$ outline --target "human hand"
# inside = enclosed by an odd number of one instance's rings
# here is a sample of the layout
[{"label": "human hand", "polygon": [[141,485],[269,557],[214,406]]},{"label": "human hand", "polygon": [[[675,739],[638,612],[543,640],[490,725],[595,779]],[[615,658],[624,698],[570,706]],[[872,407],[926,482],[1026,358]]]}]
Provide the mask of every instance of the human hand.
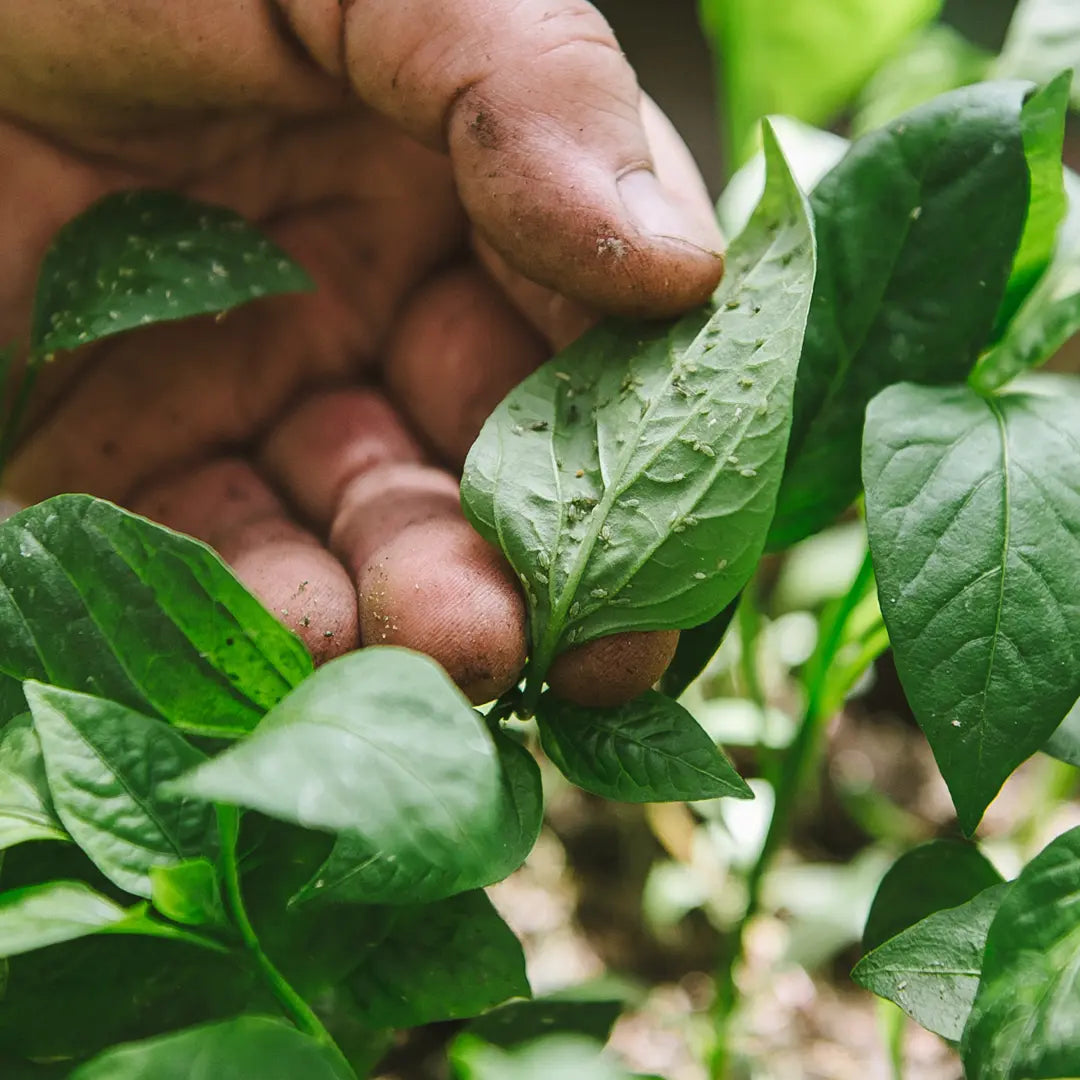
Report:
[{"label": "human hand", "polygon": [[[663,117],[642,96],[604,21],[590,5],[570,0],[289,0],[161,5],[145,0],[14,0],[0,12],[0,342],[25,333],[37,266],[55,230],[102,194],[131,186],[165,187],[230,207],[257,223],[310,271],[318,292],[263,301],[224,317],[151,327],[88,347],[50,367],[4,480],[6,489],[24,503],[75,490],[110,498],[210,543],[322,661],[363,643],[402,644],[434,655],[475,701],[488,700],[514,683],[525,656],[524,608],[509,568],[461,518],[454,474],[485,416],[512,385],[587,324],[591,311],[665,317],[706,300],[722,272],[711,206],[689,155]],[[674,645],[674,634],[638,634],[592,643],[559,659],[551,676],[570,696],[599,703],[630,696],[658,676]]]}]

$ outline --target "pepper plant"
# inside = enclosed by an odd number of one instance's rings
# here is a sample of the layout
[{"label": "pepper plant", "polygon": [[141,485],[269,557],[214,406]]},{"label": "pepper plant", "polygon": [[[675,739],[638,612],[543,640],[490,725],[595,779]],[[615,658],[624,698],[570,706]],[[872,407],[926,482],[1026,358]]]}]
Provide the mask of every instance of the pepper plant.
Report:
[{"label": "pepper plant", "polygon": [[[1006,777],[1041,748],[1080,763],[1080,725],[1067,716],[1080,694],[1080,380],[1032,373],[1080,323],[1074,184],[1060,169],[1068,76],[1044,85],[992,81],[948,92],[854,141],[800,142],[765,124],[763,158],[732,185],[721,212],[736,233],[712,304],[673,323],[602,323],[526,379],[489,418],[465,466],[461,495],[468,518],[515,568],[527,602],[531,649],[519,687],[478,712],[431,659],[397,648],[371,647],[314,669],[305,649],[245,590],[209,548],[98,499],[70,493],[21,511],[0,525],[0,1059],[5,1077],[335,1077],[369,1076],[399,1029],[456,1019],[448,1066],[463,1080],[564,1075],[596,1080],[627,1074],[600,1053],[619,1003],[530,998],[521,946],[482,892],[526,860],[543,821],[538,751],[582,789],[630,803],[752,797],[751,788],[678,698],[719,645],[760,560],[862,507],[870,553],[848,592],[827,612],[816,651],[804,667],[805,714],[780,769],[773,820],[749,882],[747,909],[718,969],[712,1074],[724,1075],[743,927],[760,905],[762,880],[785,837],[824,725],[874,657],[891,646],[906,693],[954,799],[960,831],[970,837]],[[1065,833],[1007,884],[970,839],[943,841],[903,856],[881,884],[855,978],[960,1047],[971,1080],[1065,1076],[1080,1073],[1078,999],[1080,832]],[[26,372],[4,440],[10,446],[34,370],[52,353],[145,323],[219,310],[307,284],[302,271],[237,218],[159,192],[110,196],[62,231],[43,266]],[[571,706],[545,687],[551,663],[566,649],[615,632],[682,629],[677,657],[659,688],[614,708]],[[758,176],[761,192],[751,213],[741,209]]]}]

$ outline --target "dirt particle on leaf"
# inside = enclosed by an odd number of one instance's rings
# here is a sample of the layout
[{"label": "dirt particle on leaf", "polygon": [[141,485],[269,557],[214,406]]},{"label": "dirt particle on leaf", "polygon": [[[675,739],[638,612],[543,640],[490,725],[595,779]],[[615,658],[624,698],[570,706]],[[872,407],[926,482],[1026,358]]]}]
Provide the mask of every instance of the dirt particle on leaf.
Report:
[{"label": "dirt particle on leaf", "polygon": [[488,110],[480,108],[469,123],[468,129],[479,145],[487,149],[493,149],[499,145],[500,139],[498,125],[494,115]]}]

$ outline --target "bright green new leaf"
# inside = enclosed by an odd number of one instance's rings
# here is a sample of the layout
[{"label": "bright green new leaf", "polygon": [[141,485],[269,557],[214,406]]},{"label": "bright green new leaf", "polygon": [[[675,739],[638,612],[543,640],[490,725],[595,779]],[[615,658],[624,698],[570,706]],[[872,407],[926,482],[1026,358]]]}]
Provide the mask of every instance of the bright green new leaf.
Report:
[{"label": "bright green new leaf", "polygon": [[280,1021],[258,1016],[243,1016],[233,1019],[110,1049],[72,1073],[71,1080],[248,1080],[354,1080],[330,1050],[307,1035]]},{"label": "bright green new leaf", "polygon": [[1080,380],[1051,380],[1052,393],[1012,393],[985,399],[966,387],[933,388],[901,383],[882,392],[868,408],[863,456],[868,532],[881,605],[902,684],[953,797],[963,829],[970,834],[1009,773],[1044,743],[1080,695],[1080,588],[1080,494],[1075,481],[1080,429]]},{"label": "bright green new leaf", "polygon": [[72,348],[134,327],[224,311],[262,296],[312,289],[311,279],[284,252],[229,209],[199,203],[170,191],[133,190],[107,195],[59,231],[43,262],[37,286],[30,344],[39,355]]},{"label": "bright green new leaf", "polygon": [[935,18],[941,5],[940,0],[847,0],[843,3],[823,3],[819,0],[701,0],[702,21],[713,51],[720,62],[721,81],[717,91],[726,114],[731,157],[739,164],[749,155],[751,134],[760,117],[775,113],[789,114],[812,124],[825,124],[851,101],[878,67],[899,49],[909,35]]},{"label": "bright green new leaf", "polygon": [[502,548],[525,585],[533,645],[529,677],[535,691],[554,656],[569,646],[619,631],[692,627],[714,616],[734,597],[756,566],[772,513],[786,446],[795,370],[814,273],[813,240],[805,203],[771,134],[766,138],[770,182],[756,214],[729,251],[727,272],[715,298],[715,312],[692,314],[675,325],[605,323],[588,333],[514,389],[487,421],[466,462],[461,491],[466,514],[485,537]]},{"label": "bright green new leaf", "polygon": [[1071,69],[1075,75],[1072,90],[1073,108],[1080,108],[1080,9],[1074,0],[1020,0],[1013,15],[996,67],[998,77],[1019,77],[1042,83],[1048,82],[1064,70]]},{"label": "bright green new leaf", "polygon": [[936,839],[915,847],[899,857],[882,878],[867,917],[863,938],[863,950],[868,953],[934,912],[959,906],[1002,881],[999,873],[974,844],[960,840]]},{"label": "bright green new leaf", "polygon": [[48,787],[40,743],[27,713],[9,722],[0,732],[0,852],[19,843],[35,840],[69,840],[68,836],[56,815]]},{"label": "bright green new leaf", "polygon": [[827,525],[854,500],[860,490],[859,453],[866,404],[879,390],[894,382],[946,383],[963,380],[990,335],[1022,231],[1029,200],[1028,170],[1024,153],[1021,113],[1026,86],[1001,82],[959,89],[914,110],[856,142],[847,156],[816,186],[811,199],[818,241],[819,269],[799,368],[788,460],[768,545],[783,548]]},{"label": "bright green new leaf", "polygon": [[937,95],[980,81],[986,77],[992,57],[946,24],[932,24],[911,38],[904,49],[876,71],[859,97],[858,108],[851,125],[852,135],[859,136],[884,125],[906,111],[933,99]]},{"label": "bright green new leaf", "polygon": [[962,1050],[966,1076],[971,1080],[1056,1080],[1080,1076],[1080,961],[1080,829],[1074,828],[1051,842],[1010,885],[987,934],[978,992],[963,1035]]},{"label": "bright green new leaf", "polygon": [[450,1046],[450,1060],[457,1080],[551,1080],[564,1077],[576,1080],[633,1080],[615,1061],[603,1055],[601,1044],[578,1034],[555,1034],[507,1049],[494,1046],[468,1033],[463,1033]]},{"label": "bright green new leaf", "polygon": [[489,732],[494,743],[500,771],[499,803],[493,817],[499,823],[490,836],[493,850],[497,848],[498,858],[485,869],[481,851],[461,852],[457,862],[448,858],[437,866],[400,860],[392,848],[376,851],[368,840],[350,833],[340,834],[328,859],[293,899],[293,904],[316,900],[352,903],[404,903],[429,902],[499,880],[517,868],[532,850],[542,825],[543,803],[540,772],[533,756],[512,738],[502,733],[495,725]]},{"label": "bright green new leaf", "polygon": [[369,952],[347,982],[367,1023],[374,1027],[406,1028],[444,1020],[473,1017],[513,997],[527,997],[531,994],[520,943],[481,890],[475,890],[432,904],[399,908],[389,933]]},{"label": "bright green new leaf", "polygon": [[1029,97],[1022,107],[1021,118],[1024,145],[1030,178],[1029,207],[1020,244],[1015,256],[1005,295],[997,317],[996,336],[1000,336],[1049,264],[1055,248],[1057,234],[1067,207],[1062,161],[1071,72],[1064,72]]},{"label": "bright green new leaf", "polygon": [[311,660],[301,643],[252,597],[208,547],[102,501],[82,495],[62,495],[24,510],[0,524],[0,639],[5,644],[0,661],[0,723],[25,710],[21,681],[32,679],[106,698],[193,731],[237,735],[253,728],[263,713],[311,671]]},{"label": "bright green new leaf", "polygon": [[183,925],[196,926],[225,926],[228,921],[221,896],[220,885],[215,865],[206,858],[197,858],[170,865],[154,864],[149,871],[152,904],[165,917]]},{"label": "bright green new leaf", "polygon": [[1070,711],[1042,748],[1045,753],[1069,764],[1080,767],[1080,701]]},{"label": "bright green new leaf", "polygon": [[1065,342],[1080,330],[1080,176],[1066,169],[1065,188],[1068,199],[1068,211],[1059,231],[1050,264],[1004,330],[1002,338],[982,359],[972,375],[972,383],[985,390],[997,389],[1027,369],[1037,367],[1054,355]]},{"label": "bright green new leaf", "polygon": [[216,850],[216,825],[212,809],[199,799],[165,800],[158,796],[157,787],[196,766],[206,758],[165,722],[133,711],[118,703],[29,681],[24,687],[44,756],[45,768],[56,811],[69,834],[107,878],[129,893],[149,899],[152,894],[150,871],[153,866],[175,865],[198,855],[213,855]]},{"label": "bright green new leaf", "polygon": [[134,934],[190,941],[213,947],[213,943],[189,937],[185,932],[148,918],[143,904],[126,909],[81,881],[54,881],[42,884],[0,892],[0,958],[10,957],[96,934]]},{"label": "bright green new leaf", "polygon": [[861,959],[852,972],[852,977],[859,985],[895,1003],[925,1028],[953,1041],[960,1040],[978,988],[983,953],[990,924],[1011,886],[997,883],[960,905],[934,912],[885,942]]},{"label": "bright green new leaf", "polygon": [[[482,886],[506,876],[524,860],[539,828],[539,820],[532,823],[526,847],[496,742],[478,715],[437,663],[405,649],[372,647],[326,664],[269,712],[255,733],[170,786],[173,791],[248,808],[310,828],[337,832],[362,855],[346,867],[336,863],[369,902],[421,902]],[[310,886],[311,894],[330,893],[339,883],[324,869]]]},{"label": "bright green new leaf", "polygon": [[648,691],[624,705],[608,708],[589,708],[562,701],[549,692],[541,697],[537,710],[541,742],[550,759],[570,781],[595,794],[627,802],[696,801],[726,796],[753,798],[752,791],[708,735],[679,703],[659,692]]}]

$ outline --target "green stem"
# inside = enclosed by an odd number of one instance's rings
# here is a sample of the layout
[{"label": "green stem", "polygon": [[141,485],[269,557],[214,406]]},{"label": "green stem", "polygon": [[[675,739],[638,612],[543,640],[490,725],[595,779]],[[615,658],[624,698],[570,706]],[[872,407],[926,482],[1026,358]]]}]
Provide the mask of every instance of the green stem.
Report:
[{"label": "green stem", "polygon": [[238,814],[234,807],[218,806],[218,818],[222,852],[221,856],[225,897],[241,938],[257,969],[295,1026],[321,1044],[337,1058],[339,1064],[344,1067],[346,1076],[355,1076],[354,1072],[334,1040],[315,1012],[288,981],[265,952],[247,913],[242,897],[237,849]]},{"label": "green stem", "polygon": [[794,810],[801,798],[806,781],[819,757],[821,738],[832,710],[829,701],[827,673],[843,642],[845,626],[874,580],[869,551],[849,590],[822,619],[821,637],[814,655],[808,662],[804,678],[807,698],[803,716],[794,738],[781,761],[776,783],[774,808],[762,848],[748,876],[746,904],[742,916],[722,947],[715,978],[716,994],[713,1010],[715,1033],[714,1049],[710,1062],[710,1074],[713,1080],[725,1080],[729,1066],[730,1023],[736,1000],[735,971],[743,956],[747,926],[760,910],[763,884],[776,855],[788,838]]},{"label": "green stem", "polygon": [[[14,400],[9,411],[0,426],[0,477],[1,477],[16,441],[42,361],[40,355],[32,352],[27,359],[25,368],[19,381]],[[9,347],[4,352],[2,370],[4,386],[0,389],[7,390],[10,379],[13,349]]]}]

